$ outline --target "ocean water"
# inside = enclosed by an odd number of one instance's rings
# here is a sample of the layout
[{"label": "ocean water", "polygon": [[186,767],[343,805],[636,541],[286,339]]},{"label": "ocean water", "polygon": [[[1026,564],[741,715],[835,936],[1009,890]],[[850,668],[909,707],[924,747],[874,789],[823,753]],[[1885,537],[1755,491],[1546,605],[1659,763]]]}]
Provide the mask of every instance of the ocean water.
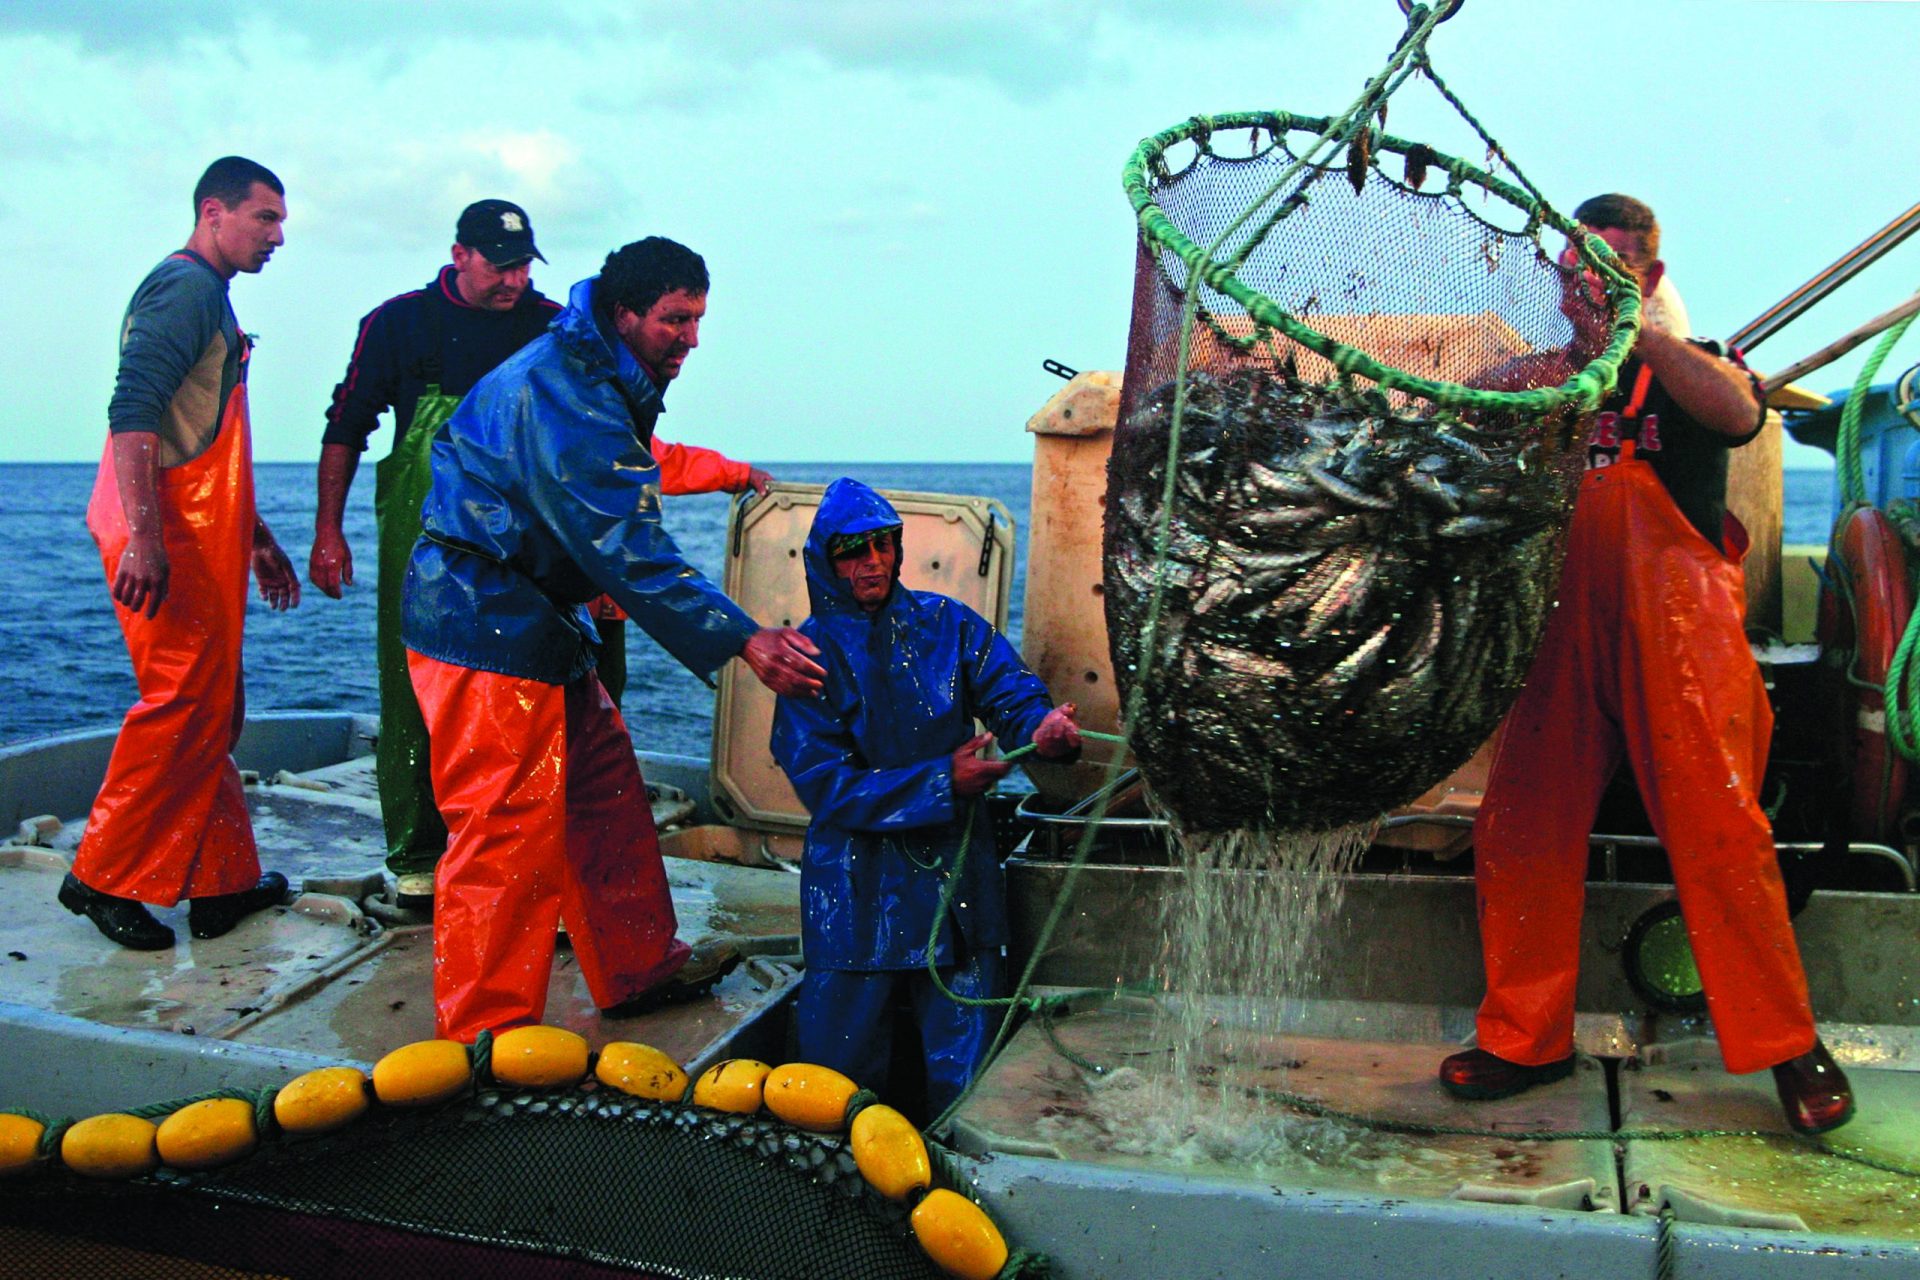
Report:
[{"label": "ocean water", "polygon": [[[0,744],[72,730],[114,727],[138,694],[106,591],[101,561],[83,522],[95,472],[94,464],[0,464],[0,483],[11,499],[0,508],[0,545],[13,548],[0,624]],[[249,709],[376,711],[378,702],[373,658],[376,548],[370,459],[351,492],[345,530],[356,560],[356,583],[339,602],[326,598],[304,580],[316,507],[315,467],[305,463],[265,463],[256,465],[257,506],[302,576],[303,598],[298,608],[275,614],[255,596],[249,605],[244,658]],[[879,488],[957,493],[997,499],[1007,507],[1019,533],[1009,631],[1018,642],[1032,468],[1024,464],[764,464],[778,479],[819,484],[849,474]],[[648,750],[705,756],[710,748],[712,692],[636,628],[629,628],[629,680],[622,707],[637,743]],[[668,498],[666,525],[692,564],[720,582],[730,497],[711,494]]]},{"label": "ocean water", "polygon": [[[114,727],[136,695],[122,640],[105,593],[101,562],[83,523],[94,472],[93,464],[0,464],[0,482],[10,499],[0,507],[0,546],[12,548],[0,618],[0,744],[80,729]],[[249,610],[245,656],[249,709],[376,711],[373,651],[375,545],[370,468],[364,468],[350,499],[346,528],[360,580],[337,602],[308,587],[299,608],[275,614],[255,597]],[[1032,472],[1028,465],[805,463],[768,466],[781,480],[820,483],[848,474],[881,488],[970,494],[997,499],[1009,509],[1019,532],[1009,632],[1019,642]],[[629,684],[622,707],[637,742],[648,750],[705,756],[711,735],[712,693],[635,628],[629,631]],[[315,508],[313,465],[272,462],[256,467],[259,509],[304,577]],[[724,494],[669,498],[666,524],[692,563],[719,581],[729,500]],[[1821,543],[1826,537],[1834,481],[1829,471],[1789,471],[1786,476],[1785,535],[1789,543]]]}]

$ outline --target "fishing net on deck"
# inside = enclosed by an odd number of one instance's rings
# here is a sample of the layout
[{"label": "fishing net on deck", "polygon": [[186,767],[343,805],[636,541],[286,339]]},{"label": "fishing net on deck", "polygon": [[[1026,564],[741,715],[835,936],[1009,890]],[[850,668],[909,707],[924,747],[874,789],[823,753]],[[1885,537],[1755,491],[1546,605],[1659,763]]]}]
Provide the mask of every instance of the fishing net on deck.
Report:
[{"label": "fishing net on deck", "polygon": [[616,1091],[482,1089],[458,1102],[420,1111],[379,1109],[337,1134],[270,1141],[245,1160],[205,1173],[169,1169],[132,1182],[104,1182],[52,1168],[11,1184],[0,1210],[0,1233],[19,1276],[138,1275],[164,1280],[207,1280],[238,1275],[329,1277],[405,1276],[412,1280],[574,1280],[635,1274],[673,1280],[810,1280],[833,1275],[935,1280],[942,1274],[913,1240],[905,1207],[885,1199],[862,1179],[844,1136],[808,1133],[763,1115],[740,1115],[625,1097]]},{"label": "fishing net on deck", "polygon": [[[1579,469],[1580,421],[1610,387],[1638,331],[1638,290],[1601,243],[1564,220],[1506,160],[1514,182],[1384,130],[1386,98],[1411,74],[1422,73],[1475,125],[1431,69],[1423,45],[1438,18],[1415,5],[1407,37],[1351,110],[1331,119],[1265,112],[1194,118],[1142,142],[1124,176],[1141,228],[1121,414],[1111,455],[1105,531],[1105,601],[1115,669],[1131,711],[1127,735],[1157,801],[1186,832],[1327,831],[1369,822],[1442,780],[1488,738],[1518,690],[1548,615]],[[1484,132],[1491,164],[1505,156]]]}]

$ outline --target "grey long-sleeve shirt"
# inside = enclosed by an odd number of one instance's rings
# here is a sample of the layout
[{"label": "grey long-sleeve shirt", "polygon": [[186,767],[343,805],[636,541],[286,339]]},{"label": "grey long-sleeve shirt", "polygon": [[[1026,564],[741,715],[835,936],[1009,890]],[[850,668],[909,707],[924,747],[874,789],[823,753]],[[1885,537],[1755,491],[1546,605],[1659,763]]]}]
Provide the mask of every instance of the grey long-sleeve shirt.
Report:
[{"label": "grey long-sleeve shirt", "polygon": [[159,464],[164,468],[186,462],[202,453],[217,436],[224,408],[234,388],[244,377],[242,337],[229,301],[227,281],[192,250],[180,250],[157,265],[136,289],[122,320],[119,369],[107,416],[111,433],[146,432],[159,435]]}]

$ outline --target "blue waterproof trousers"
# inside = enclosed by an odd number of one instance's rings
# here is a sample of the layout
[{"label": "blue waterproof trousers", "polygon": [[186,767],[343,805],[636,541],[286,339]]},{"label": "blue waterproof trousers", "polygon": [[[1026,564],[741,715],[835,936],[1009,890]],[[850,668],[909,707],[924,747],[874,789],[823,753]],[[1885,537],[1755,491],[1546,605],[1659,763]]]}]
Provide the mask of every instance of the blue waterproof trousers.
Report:
[{"label": "blue waterproof trousers", "polygon": [[[906,986],[924,1047],[929,1113],[937,1115],[961,1094],[981,1062],[1003,1009],[959,1004],[940,993],[925,969],[847,971],[807,968],[798,999],[800,1060],[834,1068],[885,1098],[891,1046],[891,1004],[898,986]],[[940,967],[941,979],[954,993],[972,998],[995,997],[1002,989],[1004,959],[998,948],[968,958],[966,964]]]}]

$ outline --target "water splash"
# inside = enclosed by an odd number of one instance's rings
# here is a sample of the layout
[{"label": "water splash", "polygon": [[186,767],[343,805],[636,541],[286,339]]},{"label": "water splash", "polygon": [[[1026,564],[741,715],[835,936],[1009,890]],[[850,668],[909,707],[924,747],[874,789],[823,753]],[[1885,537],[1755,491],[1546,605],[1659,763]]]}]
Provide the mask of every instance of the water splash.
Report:
[{"label": "water splash", "polygon": [[[1172,1142],[1213,1145],[1244,1127],[1245,1100],[1236,1084],[1258,1083],[1283,1089],[1287,1062],[1273,1048],[1289,1021],[1289,1013],[1319,976],[1332,924],[1343,902],[1347,878],[1372,840],[1377,824],[1370,823],[1317,832],[1174,833],[1173,846],[1183,871],[1180,888],[1167,901],[1156,975],[1163,1032],[1172,1050],[1147,1078],[1147,1111]],[[1332,1141],[1323,1121],[1282,1121],[1299,1142]]]}]

